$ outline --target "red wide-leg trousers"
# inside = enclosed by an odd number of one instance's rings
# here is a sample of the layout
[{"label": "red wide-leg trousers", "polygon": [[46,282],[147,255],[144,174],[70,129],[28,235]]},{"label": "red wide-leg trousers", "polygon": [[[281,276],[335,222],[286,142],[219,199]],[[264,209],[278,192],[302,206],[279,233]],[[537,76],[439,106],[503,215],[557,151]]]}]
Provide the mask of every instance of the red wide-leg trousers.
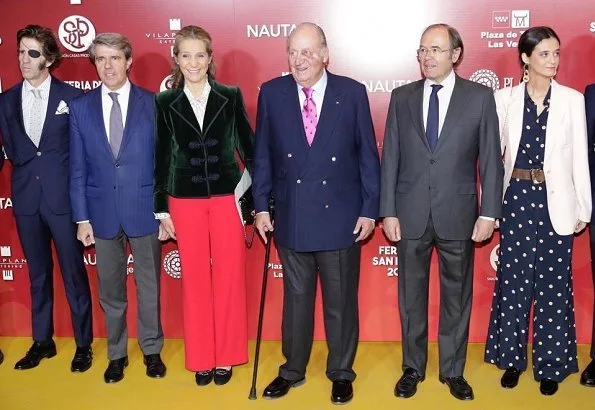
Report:
[{"label": "red wide-leg trousers", "polygon": [[182,278],[183,312],[186,368],[192,371],[201,371],[244,363],[248,361],[247,342],[247,314],[245,269],[246,251],[243,231],[233,195],[228,195],[201,199],[185,199],[170,197],[169,202],[170,213],[174,224],[180,256]]}]

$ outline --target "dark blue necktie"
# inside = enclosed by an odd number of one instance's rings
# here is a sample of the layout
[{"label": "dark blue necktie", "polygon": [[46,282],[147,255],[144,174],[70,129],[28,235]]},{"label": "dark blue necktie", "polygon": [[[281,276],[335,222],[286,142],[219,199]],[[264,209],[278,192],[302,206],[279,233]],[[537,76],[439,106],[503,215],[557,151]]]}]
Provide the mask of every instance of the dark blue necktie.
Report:
[{"label": "dark blue necktie", "polygon": [[438,142],[439,128],[439,101],[437,93],[443,86],[439,84],[431,85],[432,89],[431,96],[430,94],[428,113],[426,131],[426,135],[429,147],[432,152],[434,151],[436,147]]}]

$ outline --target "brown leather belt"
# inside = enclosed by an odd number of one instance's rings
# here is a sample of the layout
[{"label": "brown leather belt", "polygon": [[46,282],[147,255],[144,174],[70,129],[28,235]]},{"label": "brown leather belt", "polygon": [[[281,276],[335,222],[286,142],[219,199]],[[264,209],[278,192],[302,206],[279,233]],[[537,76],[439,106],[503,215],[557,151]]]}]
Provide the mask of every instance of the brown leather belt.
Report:
[{"label": "brown leather belt", "polygon": [[514,168],[512,172],[511,178],[532,181],[533,184],[537,185],[541,184],[545,182],[545,175],[543,169],[524,169]]}]

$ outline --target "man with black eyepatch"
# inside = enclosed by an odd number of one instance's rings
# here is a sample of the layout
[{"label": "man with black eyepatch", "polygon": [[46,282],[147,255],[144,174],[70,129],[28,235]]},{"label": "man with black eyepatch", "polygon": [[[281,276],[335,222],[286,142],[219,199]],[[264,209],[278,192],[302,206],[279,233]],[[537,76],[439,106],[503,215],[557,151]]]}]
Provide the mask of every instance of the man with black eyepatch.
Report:
[{"label": "man with black eyepatch", "polygon": [[53,272],[52,241],[57,254],[71,315],[76,349],[71,365],[71,372],[83,372],[89,369],[92,363],[92,323],[90,289],[83,258],[82,246],[76,239],[76,225],[72,222],[69,192],[69,102],[83,92],[51,76],[50,71],[57,66],[61,56],[55,36],[50,29],[36,25],[29,25],[17,32],[17,48],[19,65],[23,80],[4,93],[0,95],[0,132],[6,155],[13,167],[11,182],[13,208],[19,238],[29,269],[33,344],[24,357],[15,364],[15,369],[20,370],[35,368],[43,358],[51,358],[57,354],[53,336]]}]

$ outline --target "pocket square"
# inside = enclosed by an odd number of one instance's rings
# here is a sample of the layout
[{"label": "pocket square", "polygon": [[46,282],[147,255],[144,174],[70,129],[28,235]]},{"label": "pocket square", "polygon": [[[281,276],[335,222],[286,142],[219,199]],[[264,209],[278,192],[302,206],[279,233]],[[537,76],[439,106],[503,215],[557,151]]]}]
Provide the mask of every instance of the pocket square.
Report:
[{"label": "pocket square", "polygon": [[61,100],[55,113],[55,115],[69,114],[69,108],[66,103],[65,101]]}]

